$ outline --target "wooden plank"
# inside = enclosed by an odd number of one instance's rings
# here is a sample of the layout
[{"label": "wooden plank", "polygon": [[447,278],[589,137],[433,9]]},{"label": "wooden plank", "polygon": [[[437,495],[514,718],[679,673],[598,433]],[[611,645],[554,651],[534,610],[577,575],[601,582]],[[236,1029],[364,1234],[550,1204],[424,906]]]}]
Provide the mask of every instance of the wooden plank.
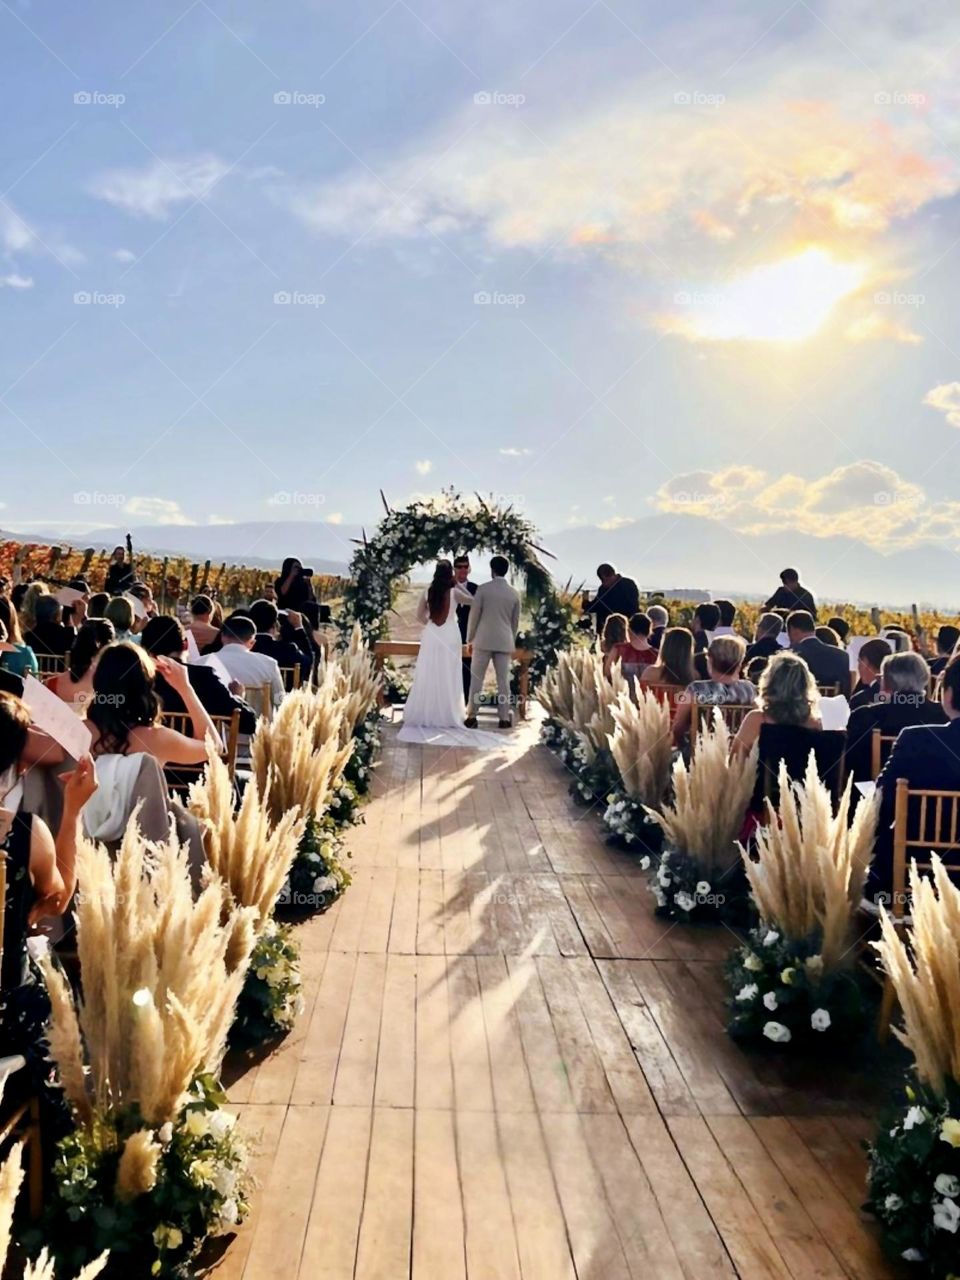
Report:
[{"label": "wooden plank", "polygon": [[416,1107],[449,1108],[453,1106],[453,1082],[450,1052],[450,1030],[449,1007],[446,977],[447,962],[444,956],[420,956],[417,965],[416,1057]]},{"label": "wooden plank", "polygon": [[517,999],[514,980],[502,956],[483,956],[476,958],[496,1109],[501,1113],[513,1111],[533,1111],[535,1104],[523,1051],[516,1008]]},{"label": "wooden plank", "polygon": [[492,1112],[458,1111],[456,1115],[456,1130],[460,1164],[465,1233],[466,1269],[469,1280],[522,1280],[505,1169],[500,1147],[496,1120]]},{"label": "wooden plank", "polygon": [[475,1110],[492,1111],[494,1106],[492,1079],[478,975],[475,957],[461,956],[448,961],[447,978],[450,1024],[450,1038],[456,1105],[458,1110]]},{"label": "wooden plank", "polygon": [[566,970],[574,985],[583,1014],[617,1108],[621,1113],[634,1112],[651,1115],[656,1113],[657,1109],[653,1096],[598,972],[594,960],[576,959],[564,962]]},{"label": "wooden plank", "polygon": [[294,1104],[326,1104],[331,1101],[343,1030],[349,1005],[357,959],[355,955],[331,952],[326,965],[314,1009],[314,1014],[302,1046],[301,1057],[291,1095]]},{"label": "wooden plank", "polygon": [[389,935],[388,950],[393,953],[412,955],[416,954],[417,925],[419,912],[420,875],[416,868],[398,868],[396,874],[396,886]]},{"label": "wooden plank", "polygon": [[443,877],[441,870],[421,870],[420,875],[420,897],[417,933],[417,954],[424,955],[442,956],[445,950],[444,938],[445,908]]},{"label": "wooden plank", "polygon": [[375,1108],[373,1117],[365,1196],[357,1249],[356,1280],[398,1280],[409,1275],[413,1209],[413,1158],[414,1112],[407,1109]]},{"label": "wooden plank", "polygon": [[263,1214],[263,1201],[258,1190],[268,1178],[275,1159],[287,1109],[282,1105],[252,1105],[233,1108],[237,1111],[239,1129],[252,1143],[251,1172],[257,1182],[257,1192],[252,1196],[250,1212],[246,1221],[238,1230],[227,1251],[217,1265],[215,1273],[219,1280],[242,1280],[247,1259]]},{"label": "wooden plank", "polygon": [[371,1125],[371,1109],[337,1106],[330,1109],[327,1129],[303,1251],[299,1274],[312,1280],[353,1280],[358,1237],[363,1208]]},{"label": "wooden plank", "polygon": [[[501,1112],[498,1119],[504,1162],[516,1233],[518,1252],[523,1280],[577,1280],[569,1245],[564,1215],[559,1202],[538,1118],[535,1114]],[[595,1272],[597,1280],[601,1280],[601,1273]]]},{"label": "wooden plank", "polygon": [[575,990],[568,981],[567,974],[572,962],[542,956],[537,962],[537,969],[547,1002],[563,1065],[573,1099],[575,1109],[579,1112],[609,1112],[615,1109],[614,1101],[587,1022],[584,1016]]},{"label": "wooden plank", "polygon": [[415,1187],[411,1280],[433,1280],[437,1277],[452,1280],[466,1280],[463,1216],[454,1130],[454,1116],[451,1110],[437,1110],[421,1107],[415,1114]]},{"label": "wooden plank", "polygon": [[562,1052],[533,960],[509,957],[507,964],[513,980],[517,1014],[527,1067],[538,1108],[543,1112],[576,1110]]},{"label": "wooden plank", "polygon": [[866,1181],[867,1165],[865,1153],[851,1145],[837,1128],[833,1118],[810,1116],[790,1117],[790,1123],[825,1173],[853,1209],[859,1210],[866,1198]]},{"label": "wooden plank", "polygon": [[350,1004],[343,1035],[333,1095],[334,1105],[367,1106],[372,1105],[375,1086],[386,963],[386,955],[361,953],[358,958]]},{"label": "wooden plank", "polygon": [[390,954],[387,958],[378,1053],[375,1099],[378,1106],[411,1107],[414,1103],[416,1049],[416,956]]}]

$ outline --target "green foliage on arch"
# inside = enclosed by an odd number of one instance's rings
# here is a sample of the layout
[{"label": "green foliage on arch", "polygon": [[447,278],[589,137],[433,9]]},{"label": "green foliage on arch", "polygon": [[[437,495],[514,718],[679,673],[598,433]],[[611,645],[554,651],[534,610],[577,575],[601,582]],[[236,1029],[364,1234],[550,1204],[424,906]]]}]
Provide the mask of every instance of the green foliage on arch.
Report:
[{"label": "green foliage on arch", "polygon": [[571,644],[574,620],[572,604],[557,591],[550,574],[543,564],[534,526],[510,506],[502,506],[478,497],[467,501],[451,489],[437,497],[415,501],[405,508],[387,511],[372,537],[365,538],[352,558],[340,623],[345,632],[358,622],[368,643],[386,636],[395,583],[417,565],[440,558],[483,551],[504,555],[523,582],[526,606],[532,616],[532,627],[519,637],[519,646],[532,649],[536,655],[531,666],[531,682],[534,686],[555,660],[556,653]]}]

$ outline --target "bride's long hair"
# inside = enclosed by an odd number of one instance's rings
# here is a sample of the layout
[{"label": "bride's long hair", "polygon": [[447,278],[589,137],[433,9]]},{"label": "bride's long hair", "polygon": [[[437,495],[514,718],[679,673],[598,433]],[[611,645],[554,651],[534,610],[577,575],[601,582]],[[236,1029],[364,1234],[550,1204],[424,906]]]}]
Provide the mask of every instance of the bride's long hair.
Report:
[{"label": "bride's long hair", "polygon": [[437,562],[434,577],[428,589],[427,598],[429,615],[432,622],[436,625],[442,625],[448,614],[448,604],[449,594],[454,584],[455,578],[452,562],[445,559]]}]

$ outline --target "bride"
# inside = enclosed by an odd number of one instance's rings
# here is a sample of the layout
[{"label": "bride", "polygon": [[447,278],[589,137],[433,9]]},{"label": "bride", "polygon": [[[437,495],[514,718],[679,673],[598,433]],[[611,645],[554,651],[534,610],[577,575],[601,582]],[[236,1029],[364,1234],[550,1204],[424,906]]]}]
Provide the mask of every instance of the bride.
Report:
[{"label": "bride", "polygon": [[404,730],[463,728],[465,713],[462,668],[462,641],[456,613],[457,605],[471,605],[473,597],[456,583],[453,567],[449,560],[441,560],[437,564],[433,580],[418,604],[417,616],[423,628],[413,682],[404,711]]}]

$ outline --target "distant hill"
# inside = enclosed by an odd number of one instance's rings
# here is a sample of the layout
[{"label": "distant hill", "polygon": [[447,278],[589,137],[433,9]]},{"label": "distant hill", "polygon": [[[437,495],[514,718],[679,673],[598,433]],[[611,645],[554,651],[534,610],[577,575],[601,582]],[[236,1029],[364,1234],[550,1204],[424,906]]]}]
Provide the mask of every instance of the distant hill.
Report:
[{"label": "distant hill", "polygon": [[[557,581],[595,586],[596,564],[610,560],[645,588],[694,599],[700,594],[764,600],[777,587],[780,570],[790,564],[800,569],[804,581],[820,599],[901,608],[914,603],[960,612],[956,557],[948,550],[930,547],[883,555],[850,537],[817,538],[788,529],[763,536],[739,534],[714,521],[690,515],[655,514],[611,531],[588,525],[543,534],[542,544],[557,556],[550,566]],[[233,524],[144,526],[131,529],[135,548],[161,555],[185,555],[192,560],[236,563],[256,567],[277,567],[284,556],[295,555],[318,573],[344,574],[361,533],[361,525],[303,521],[252,521]],[[111,547],[123,541],[126,527],[107,527],[82,534],[66,534],[55,526],[29,533],[0,535],[20,541],[68,542],[75,547]],[[483,575],[483,565],[475,567],[475,576]]]}]

